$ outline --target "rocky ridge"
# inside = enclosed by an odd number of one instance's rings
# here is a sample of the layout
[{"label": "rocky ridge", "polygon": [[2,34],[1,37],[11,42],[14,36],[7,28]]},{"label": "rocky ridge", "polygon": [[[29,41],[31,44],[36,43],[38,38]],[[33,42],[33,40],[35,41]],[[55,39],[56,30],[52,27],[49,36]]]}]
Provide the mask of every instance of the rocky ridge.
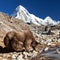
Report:
[{"label": "rocky ridge", "polygon": [[[41,25],[43,26],[38,26],[33,24],[31,25],[27,24],[23,21],[19,19],[15,18],[4,13],[0,12],[0,59],[3,60],[20,60],[18,59],[25,60],[45,60],[43,59],[48,60],[50,60],[48,59],[53,60],[54,56],[55,57],[58,59],[60,59],[59,57],[60,55],[59,56],[60,52],[59,53],[60,46],[60,24],[58,25],[50,26],[49,25],[47,29],[46,27],[47,26]],[[28,30],[28,29],[32,31],[36,40],[40,45],[36,47],[38,48],[35,49],[38,49],[38,52],[34,51],[32,52],[27,53],[29,52],[9,52],[9,53],[4,50],[7,50],[3,47],[5,47],[3,41],[5,34],[9,31],[13,31],[11,30],[18,31]],[[49,55],[47,58],[46,56],[48,55],[49,53]],[[45,31],[45,28],[48,30]],[[50,56],[53,55],[53,57]],[[50,34],[49,32],[50,30]],[[55,54],[56,52],[56,56]],[[46,54],[47,52],[47,55]]]}]

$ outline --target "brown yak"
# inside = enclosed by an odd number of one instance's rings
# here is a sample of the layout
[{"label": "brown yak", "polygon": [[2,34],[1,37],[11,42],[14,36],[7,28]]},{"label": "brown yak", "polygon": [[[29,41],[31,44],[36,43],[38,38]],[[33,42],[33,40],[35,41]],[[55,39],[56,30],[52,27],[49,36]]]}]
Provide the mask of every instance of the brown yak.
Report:
[{"label": "brown yak", "polygon": [[18,32],[12,31],[8,32],[4,38],[4,42],[5,46],[9,49],[12,49],[16,51],[22,51],[24,49],[26,49],[24,50],[29,52],[31,48],[35,49],[36,45],[38,44],[35,39],[32,32],[29,30],[25,30],[22,32]]}]

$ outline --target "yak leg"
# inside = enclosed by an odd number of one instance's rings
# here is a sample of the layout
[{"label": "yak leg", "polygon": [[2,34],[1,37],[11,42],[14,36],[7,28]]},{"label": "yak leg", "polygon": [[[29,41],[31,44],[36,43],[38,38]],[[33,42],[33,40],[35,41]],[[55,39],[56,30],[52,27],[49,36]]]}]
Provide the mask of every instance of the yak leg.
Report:
[{"label": "yak leg", "polygon": [[27,40],[25,42],[25,48],[27,52],[31,51],[32,49],[31,45],[32,41],[31,39]]}]

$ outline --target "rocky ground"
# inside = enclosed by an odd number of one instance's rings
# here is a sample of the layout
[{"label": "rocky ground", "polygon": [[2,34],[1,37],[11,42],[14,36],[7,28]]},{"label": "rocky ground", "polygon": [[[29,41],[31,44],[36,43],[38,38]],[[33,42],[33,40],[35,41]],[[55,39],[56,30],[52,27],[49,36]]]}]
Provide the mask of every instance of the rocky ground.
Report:
[{"label": "rocky ground", "polygon": [[[60,60],[60,50],[59,52],[60,48],[60,24],[55,26],[48,26],[49,29],[48,28],[46,32],[45,30],[45,26],[38,26],[31,24],[33,25],[29,25],[23,22],[23,21],[10,16],[4,13],[0,12],[0,60]],[[36,50],[37,48],[38,52],[35,51],[31,52],[27,53],[29,52],[8,52],[6,48],[5,47],[3,40],[4,40],[4,37],[8,31],[12,31],[12,30],[16,31],[20,31],[27,30],[30,29],[34,35],[34,36],[36,40],[39,44],[39,46],[37,46]],[[48,32],[49,30],[50,28],[51,30],[52,31]]]}]

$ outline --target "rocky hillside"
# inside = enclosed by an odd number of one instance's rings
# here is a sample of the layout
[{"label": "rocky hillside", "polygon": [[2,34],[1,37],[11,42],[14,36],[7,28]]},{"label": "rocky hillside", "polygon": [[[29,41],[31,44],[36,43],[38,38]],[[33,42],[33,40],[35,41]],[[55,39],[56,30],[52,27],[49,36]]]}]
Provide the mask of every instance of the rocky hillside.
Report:
[{"label": "rocky hillside", "polygon": [[[60,60],[60,56],[59,58],[60,54],[59,50],[60,48],[60,24],[52,26],[43,26],[45,25],[38,26],[34,24],[29,25],[31,24],[25,24],[27,23],[23,22],[23,20],[18,19],[8,15],[4,13],[0,12],[0,60],[15,60],[13,59],[18,60],[54,60],[52,59],[56,60],[53,58],[57,57],[55,58]],[[3,47],[5,47],[3,41],[5,35],[8,31],[12,31],[12,30],[16,31],[31,30],[33,33],[37,42],[41,45],[37,46],[37,50],[40,52],[35,52],[34,50],[32,54],[32,52],[26,53],[28,52],[22,52],[24,53],[20,52],[11,52],[7,53],[6,48]]]}]

